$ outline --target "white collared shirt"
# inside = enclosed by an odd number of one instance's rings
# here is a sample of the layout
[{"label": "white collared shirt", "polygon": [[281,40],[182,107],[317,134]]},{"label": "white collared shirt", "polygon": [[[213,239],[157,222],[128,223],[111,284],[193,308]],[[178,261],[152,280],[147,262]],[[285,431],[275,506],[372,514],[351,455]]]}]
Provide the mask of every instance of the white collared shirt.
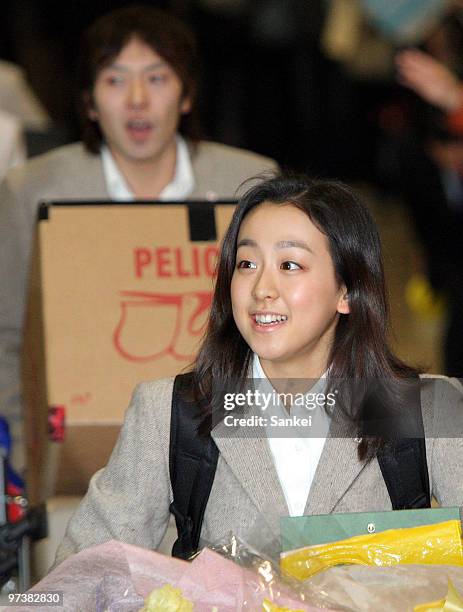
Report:
[{"label": "white collared shirt", "polygon": [[[267,438],[281,486],[284,493],[290,516],[303,516],[312,482],[325,444],[326,437],[312,437],[305,435],[294,437],[275,437],[269,428]],[[252,368],[253,378],[268,380],[257,356],[255,353]],[[329,418],[324,408],[317,408],[317,417],[322,423],[321,429],[327,433],[329,428]],[[311,392],[322,393],[325,387],[326,372],[311,390]],[[291,407],[291,415],[298,413],[307,417],[307,409],[303,407]],[[286,410],[282,408],[282,413]]]},{"label": "white collared shirt", "polygon": [[[173,201],[186,199],[194,191],[195,181],[190,156],[185,140],[180,135],[176,135],[176,163],[174,176],[172,180],[161,192],[157,197],[153,196],[153,200]],[[108,193],[111,199],[117,201],[135,201],[135,197],[118,167],[107,145],[103,145],[100,152],[103,168],[103,173]]]}]

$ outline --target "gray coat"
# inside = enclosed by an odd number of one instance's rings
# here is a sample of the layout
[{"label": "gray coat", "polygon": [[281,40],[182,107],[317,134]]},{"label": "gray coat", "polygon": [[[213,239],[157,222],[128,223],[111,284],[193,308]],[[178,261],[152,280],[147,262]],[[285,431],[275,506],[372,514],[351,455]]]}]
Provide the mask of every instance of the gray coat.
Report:
[{"label": "gray coat", "polygon": [[[113,539],[155,550],[161,541],[169,522],[169,505],[172,499],[168,463],[170,416],[173,378],[138,385],[134,393],[119,439],[106,468],[96,473],[90,483],[88,492],[70,522],[64,539],[57,552],[57,563],[81,549]],[[201,535],[202,542],[216,543],[232,532],[250,543],[266,544],[269,552],[278,548],[280,516],[288,515],[288,510],[266,439],[247,437],[232,439],[223,435],[220,424],[212,434],[220,452],[216,475],[205,514]],[[358,460],[356,439],[328,437],[316,471],[305,509],[305,514],[317,514],[392,510],[391,503],[377,460],[364,464]],[[458,382],[442,377],[422,377],[421,401],[427,444],[427,457],[432,492],[442,506],[463,506],[463,437],[441,438],[463,428],[463,395]],[[450,420],[448,432],[442,428],[445,420]]]},{"label": "gray coat", "polygon": [[[61,200],[110,199],[106,189],[100,155],[89,154],[81,143],[75,143],[54,150],[44,155],[34,158],[22,166],[9,172],[0,187],[0,401],[1,413],[9,418],[11,424],[21,424],[21,415],[19,362],[26,289],[33,232],[37,217],[38,204],[45,200]],[[277,168],[274,161],[250,152],[211,142],[200,142],[195,149],[190,150],[193,171],[195,179],[195,189],[189,198],[234,198],[237,189],[243,181],[264,171]]]}]

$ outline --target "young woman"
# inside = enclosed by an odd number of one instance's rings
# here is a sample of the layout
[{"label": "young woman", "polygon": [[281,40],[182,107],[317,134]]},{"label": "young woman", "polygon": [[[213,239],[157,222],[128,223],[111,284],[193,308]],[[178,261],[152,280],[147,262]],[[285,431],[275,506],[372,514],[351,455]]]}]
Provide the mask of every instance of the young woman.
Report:
[{"label": "young woman", "polygon": [[[208,330],[194,366],[192,392],[201,402],[202,419],[196,435],[211,435],[220,453],[201,529],[201,541],[214,543],[232,532],[247,541],[268,544],[269,550],[278,545],[280,515],[391,510],[391,497],[377,456],[386,445],[380,434],[361,437],[365,421],[378,403],[363,401],[368,394],[345,392],[342,401],[331,410],[330,418],[346,414],[353,434],[336,436],[330,431],[326,437],[285,439],[251,433],[243,426],[239,435],[230,435],[224,417],[213,430],[211,416],[220,411],[213,385],[224,388],[239,380],[243,385],[250,375],[271,380],[319,379],[325,392],[333,388],[334,381],[388,380],[387,391],[372,396],[394,403],[385,416],[407,412],[406,381],[419,381],[417,372],[397,359],[387,345],[388,317],[379,238],[371,217],[348,187],[332,182],[278,176],[252,187],[239,203],[223,243]],[[85,547],[114,539],[149,548],[157,548],[167,528],[172,492],[169,476],[169,444],[173,378],[137,386],[119,438],[107,467],[93,476],[86,496],[69,525],[56,562]],[[439,377],[421,377],[419,403],[426,439],[426,453],[431,491],[442,505],[463,505],[463,402],[458,383]],[[452,419],[447,431],[443,424]]]}]

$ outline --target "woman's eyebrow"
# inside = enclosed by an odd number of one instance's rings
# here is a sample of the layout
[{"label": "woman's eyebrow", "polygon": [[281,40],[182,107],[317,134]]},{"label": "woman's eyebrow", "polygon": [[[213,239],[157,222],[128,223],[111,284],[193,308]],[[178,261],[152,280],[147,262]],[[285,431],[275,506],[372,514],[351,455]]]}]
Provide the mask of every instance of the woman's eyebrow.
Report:
[{"label": "woman's eyebrow", "polygon": [[241,247],[242,246],[248,246],[255,247],[257,246],[257,242],[255,240],[244,238],[245,239],[241,239],[237,244],[237,248]]},{"label": "woman's eyebrow", "polygon": [[312,249],[308,246],[308,244],[303,241],[295,240],[283,240],[276,243],[275,246],[276,249],[291,248],[295,247],[304,249],[311,253],[313,253]]},{"label": "woman's eyebrow", "polygon": [[[313,252],[306,242],[297,240],[283,240],[276,243],[275,242],[274,249],[295,248],[301,248],[313,254]],[[237,243],[237,248],[244,246],[257,247],[257,243],[254,239],[244,238]]]}]

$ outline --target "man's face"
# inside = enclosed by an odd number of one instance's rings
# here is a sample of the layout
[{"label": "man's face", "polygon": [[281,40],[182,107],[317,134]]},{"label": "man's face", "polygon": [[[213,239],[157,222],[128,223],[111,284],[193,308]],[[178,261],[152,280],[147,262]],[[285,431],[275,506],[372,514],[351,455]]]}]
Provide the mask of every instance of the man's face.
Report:
[{"label": "man's face", "polygon": [[182,113],[188,113],[191,107],[190,99],[182,96],[182,83],[170,65],[157,54],[149,45],[134,37],[123,48],[110,64],[99,72],[94,85],[92,105],[88,112],[91,119],[97,121],[108,145],[115,159],[128,162],[159,162],[175,145],[175,136]]}]

